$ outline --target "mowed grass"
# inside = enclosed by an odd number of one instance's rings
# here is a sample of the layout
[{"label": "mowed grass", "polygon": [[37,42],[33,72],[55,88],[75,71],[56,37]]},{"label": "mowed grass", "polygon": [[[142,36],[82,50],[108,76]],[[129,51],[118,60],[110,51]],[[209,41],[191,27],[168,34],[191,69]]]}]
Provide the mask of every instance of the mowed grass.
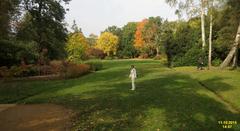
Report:
[{"label": "mowed grass", "polygon": [[[197,71],[195,67],[183,67],[171,69],[164,66],[160,61],[146,60],[108,60],[103,61],[104,69],[98,72],[92,73],[77,79],[48,81],[29,81],[7,82],[1,82],[0,93],[0,103],[53,103],[65,106],[74,110],[77,114],[73,121],[74,123],[73,130],[139,130],[184,131],[224,130],[222,126],[217,121],[235,121],[240,122],[240,117],[239,113],[240,105],[240,72],[214,69],[210,71]],[[130,91],[131,83],[128,77],[129,73],[129,68],[132,63],[136,66],[138,77],[136,81],[136,91]],[[240,130],[239,124],[234,126],[229,130]],[[199,83],[203,83],[207,88],[203,86]]]}]

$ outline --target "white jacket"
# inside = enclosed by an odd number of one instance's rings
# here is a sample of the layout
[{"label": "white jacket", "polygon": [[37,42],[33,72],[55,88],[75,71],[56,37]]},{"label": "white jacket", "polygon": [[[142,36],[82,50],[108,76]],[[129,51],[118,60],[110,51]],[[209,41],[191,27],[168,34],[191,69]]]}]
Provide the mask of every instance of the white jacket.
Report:
[{"label": "white jacket", "polygon": [[130,75],[128,76],[132,79],[135,79],[137,76],[136,69],[134,68],[133,67],[130,71]]}]

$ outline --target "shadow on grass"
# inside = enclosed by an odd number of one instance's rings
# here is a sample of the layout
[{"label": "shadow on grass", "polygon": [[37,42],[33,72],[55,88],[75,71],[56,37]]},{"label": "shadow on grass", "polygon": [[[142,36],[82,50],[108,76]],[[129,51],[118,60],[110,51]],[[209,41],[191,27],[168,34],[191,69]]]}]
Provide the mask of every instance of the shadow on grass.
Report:
[{"label": "shadow on grass", "polygon": [[[222,121],[227,120],[235,120],[240,121],[240,116],[229,111],[227,109],[224,104],[223,104],[206,94],[207,93],[201,94],[197,92],[203,89],[196,80],[187,75],[181,74],[161,74],[155,79],[145,79],[146,76],[157,71],[149,68],[148,70],[147,65],[142,67],[138,70],[142,75],[137,81],[137,91],[130,91],[131,84],[127,77],[128,73],[127,67],[108,69],[84,76],[80,79],[75,79],[59,81],[43,82],[35,82],[25,83],[24,88],[21,87],[20,91],[21,96],[12,97],[10,98],[16,100],[29,94],[36,95],[38,98],[30,100],[30,102],[49,102],[61,104],[75,109],[78,113],[76,119],[75,128],[79,130],[156,130],[158,129],[166,131],[192,130],[196,131],[211,130],[223,130],[222,126],[218,124],[218,120]],[[85,84],[91,84],[90,88],[94,87],[93,89],[82,92],[78,92],[73,95],[71,92],[54,96],[55,93],[73,88],[76,89],[83,88]],[[216,77],[203,82],[214,83],[223,86],[218,90],[225,91],[233,89],[230,85],[223,83],[221,78]],[[7,93],[12,93],[12,89],[8,91]],[[126,79],[122,80],[126,74]]]},{"label": "shadow on grass", "polygon": [[[7,103],[25,103],[25,99],[27,99],[34,96],[40,95],[46,93],[50,93],[55,92],[66,89],[72,88],[72,87],[86,83],[86,82],[97,83],[106,81],[106,79],[113,81],[111,82],[117,81],[123,77],[125,75],[127,79],[128,73],[129,72],[124,70],[126,69],[120,69],[122,70],[118,70],[104,71],[106,70],[96,72],[94,73],[88,74],[79,78],[65,80],[61,80],[39,81],[26,80],[20,81],[0,81],[0,103],[6,104]],[[46,99],[48,99],[47,96]],[[45,100],[42,101],[45,102]]]},{"label": "shadow on grass", "polygon": [[[170,75],[164,75],[156,79],[151,79],[140,82],[137,82],[137,91],[130,91],[130,83],[121,83],[111,84],[107,83],[103,85],[99,85],[99,90],[92,91],[84,93],[84,95],[89,95],[89,98],[83,98],[80,96],[65,95],[58,98],[56,102],[62,104],[70,106],[79,112],[79,113],[76,119],[76,124],[75,128],[81,130],[156,130],[158,129],[163,130],[179,131],[180,130],[198,131],[209,130],[224,130],[220,124],[219,126],[218,121],[231,120],[240,121],[240,115],[227,110],[225,105],[206,95],[197,93],[202,87],[193,79],[187,75],[178,74],[172,74]],[[101,87],[112,87],[107,90],[101,90]],[[231,89],[231,86],[225,84],[226,89]],[[216,79],[213,81],[221,83],[221,79]]]},{"label": "shadow on grass", "polygon": [[225,79],[231,79],[229,78],[215,77],[210,79],[208,79],[201,82],[203,83],[209,88],[212,90],[213,90],[217,92],[225,91],[230,90],[228,89],[232,87],[230,85],[223,82],[219,82],[222,81]]}]

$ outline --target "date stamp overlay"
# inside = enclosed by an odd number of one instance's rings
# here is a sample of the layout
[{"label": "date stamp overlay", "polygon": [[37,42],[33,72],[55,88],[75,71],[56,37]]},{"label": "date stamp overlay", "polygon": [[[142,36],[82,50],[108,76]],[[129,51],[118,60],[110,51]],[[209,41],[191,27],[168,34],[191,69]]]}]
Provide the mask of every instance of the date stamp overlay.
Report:
[{"label": "date stamp overlay", "polygon": [[[222,120],[218,121],[218,123],[222,128],[226,129],[230,129],[235,127],[238,126],[239,123],[237,122],[239,121],[233,120]],[[238,128],[240,127],[236,127]]]}]

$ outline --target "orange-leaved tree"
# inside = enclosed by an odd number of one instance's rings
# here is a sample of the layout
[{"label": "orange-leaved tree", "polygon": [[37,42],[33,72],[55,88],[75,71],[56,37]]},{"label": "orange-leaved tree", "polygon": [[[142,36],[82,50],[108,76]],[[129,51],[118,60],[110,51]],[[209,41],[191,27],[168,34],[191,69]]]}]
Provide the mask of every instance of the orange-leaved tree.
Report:
[{"label": "orange-leaved tree", "polygon": [[135,36],[134,47],[139,50],[142,50],[143,46],[144,48],[144,43],[145,43],[143,39],[143,35],[142,32],[143,30],[145,25],[148,21],[149,20],[145,19],[143,20],[137,24],[137,28],[135,34]]}]

